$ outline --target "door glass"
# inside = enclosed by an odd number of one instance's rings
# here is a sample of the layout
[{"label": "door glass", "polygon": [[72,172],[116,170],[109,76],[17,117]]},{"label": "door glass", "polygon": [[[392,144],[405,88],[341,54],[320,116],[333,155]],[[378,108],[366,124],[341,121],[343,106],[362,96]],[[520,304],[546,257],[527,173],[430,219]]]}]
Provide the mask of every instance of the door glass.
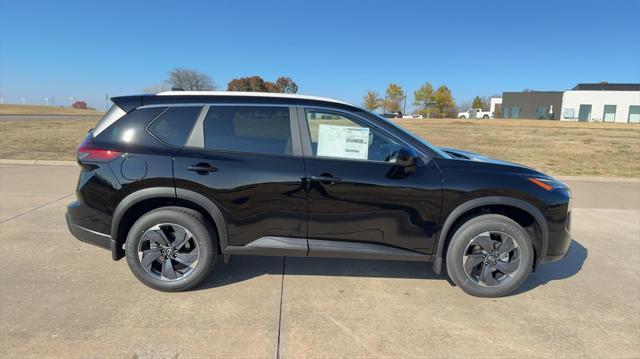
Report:
[{"label": "door glass", "polygon": [[306,114],[314,157],[323,157],[390,162],[395,162],[395,154],[401,146],[395,141],[384,135],[378,130],[365,125],[354,119],[343,115],[326,111],[308,110]]},{"label": "door glass", "polygon": [[614,122],[615,120],[616,109],[616,105],[605,105],[604,108],[603,116],[603,120],[606,122]]},{"label": "door glass", "polygon": [[589,121],[591,118],[591,107],[593,107],[589,104],[590,105],[581,104],[579,108],[578,120],[581,121]]},{"label": "door glass", "polygon": [[546,115],[548,112],[547,108],[545,107],[537,107],[536,110],[536,118],[539,119],[545,119],[547,118]]},{"label": "door glass", "polygon": [[512,107],[511,112],[511,118],[519,118],[520,116],[520,108],[518,107]]},{"label": "door glass", "polygon": [[292,155],[292,149],[289,107],[245,106],[211,106],[204,122],[204,149],[223,150],[263,154],[284,155]]}]

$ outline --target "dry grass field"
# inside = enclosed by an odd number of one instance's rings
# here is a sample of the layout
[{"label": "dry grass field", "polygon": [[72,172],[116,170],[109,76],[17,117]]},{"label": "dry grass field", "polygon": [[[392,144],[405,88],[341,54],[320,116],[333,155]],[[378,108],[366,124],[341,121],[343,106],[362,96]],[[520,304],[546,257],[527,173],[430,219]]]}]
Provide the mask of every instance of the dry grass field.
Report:
[{"label": "dry grass field", "polygon": [[[528,120],[398,120],[397,123],[436,145],[453,147],[481,153],[505,160],[521,163],[554,175],[563,175],[617,177],[631,177],[640,178],[640,125],[622,124],[584,123]],[[0,158],[75,160],[75,149],[90,128],[95,125],[96,120],[47,120],[0,120]]]},{"label": "dry grass field", "polygon": [[0,115],[76,115],[100,115],[104,112],[93,110],[87,110],[62,107],[41,106],[33,105],[0,104]]}]

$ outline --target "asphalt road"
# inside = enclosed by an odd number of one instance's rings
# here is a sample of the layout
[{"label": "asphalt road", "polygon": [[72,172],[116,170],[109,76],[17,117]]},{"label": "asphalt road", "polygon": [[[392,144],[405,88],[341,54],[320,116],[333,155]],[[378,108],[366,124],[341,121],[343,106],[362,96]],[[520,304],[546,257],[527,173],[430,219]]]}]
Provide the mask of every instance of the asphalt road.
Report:
[{"label": "asphalt road", "polygon": [[563,261],[542,266],[514,296],[497,299],[482,299],[469,296],[432,272],[429,265],[423,263],[269,257],[234,257],[229,265],[220,265],[205,285],[186,293],[161,293],[141,285],[129,271],[125,261],[113,262],[107,251],[78,242],[68,233],[64,219],[65,205],[72,200],[78,172],[77,167],[0,165],[0,358],[11,357],[180,357],[288,358],[315,357],[640,357],[640,184],[570,181],[575,196],[573,226],[574,239],[569,256]]}]

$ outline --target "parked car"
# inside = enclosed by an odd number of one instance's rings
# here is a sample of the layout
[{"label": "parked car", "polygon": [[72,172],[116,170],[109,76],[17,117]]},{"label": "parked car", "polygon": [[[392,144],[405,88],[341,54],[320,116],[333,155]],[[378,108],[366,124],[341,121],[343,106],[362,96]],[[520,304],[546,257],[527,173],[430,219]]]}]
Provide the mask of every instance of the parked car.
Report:
[{"label": "parked car", "polygon": [[358,258],[431,262],[435,273],[445,273],[465,292],[478,296],[493,297],[506,295],[518,288],[539,265],[564,258],[570,245],[571,194],[567,185],[531,168],[459,150],[435,147],[384,118],[350,104],[325,98],[283,94],[224,92],[167,92],[158,94],[112,97],[113,106],[88,134],[78,149],[80,172],[75,201],[68,205],[66,217],[70,232],[80,240],[109,250],[114,260],[125,258],[133,274],[147,286],[164,291],[179,291],[193,288],[207,278],[214,267],[236,255],[249,255]]},{"label": "parked car", "polygon": [[381,116],[385,118],[392,118],[390,119],[397,118],[401,118],[402,116],[403,115],[399,112],[386,112],[381,114]]},{"label": "parked car", "polygon": [[458,118],[464,118],[468,119],[479,118],[485,118],[483,119],[493,118],[494,116],[493,112],[486,111],[482,111],[482,109],[470,109],[468,110],[463,112],[459,112],[458,114]]}]

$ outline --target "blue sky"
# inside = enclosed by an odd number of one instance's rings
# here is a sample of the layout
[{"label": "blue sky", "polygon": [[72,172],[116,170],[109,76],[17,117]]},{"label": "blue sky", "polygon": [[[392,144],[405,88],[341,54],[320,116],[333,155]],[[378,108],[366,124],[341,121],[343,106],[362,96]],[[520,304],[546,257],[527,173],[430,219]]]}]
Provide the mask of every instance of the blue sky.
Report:
[{"label": "blue sky", "polygon": [[411,93],[425,81],[449,86],[457,102],[469,101],[472,97],[525,89],[560,90],[572,87],[579,82],[640,82],[640,1],[595,0],[467,1],[296,1],[292,0],[270,1],[63,1],[0,0],[0,91],[6,103],[19,103],[23,97],[29,103],[44,104],[44,98],[53,96],[58,104],[68,104],[70,96],[85,100],[94,107],[103,108],[105,94],[116,95],[139,93],[146,87],[162,81],[173,67],[194,68],[210,74],[220,89],[225,89],[229,79],[257,74],[270,81],[284,74],[291,77],[299,84],[299,93],[334,97],[359,104],[365,91],[369,89],[382,93],[389,82],[398,83]]}]

